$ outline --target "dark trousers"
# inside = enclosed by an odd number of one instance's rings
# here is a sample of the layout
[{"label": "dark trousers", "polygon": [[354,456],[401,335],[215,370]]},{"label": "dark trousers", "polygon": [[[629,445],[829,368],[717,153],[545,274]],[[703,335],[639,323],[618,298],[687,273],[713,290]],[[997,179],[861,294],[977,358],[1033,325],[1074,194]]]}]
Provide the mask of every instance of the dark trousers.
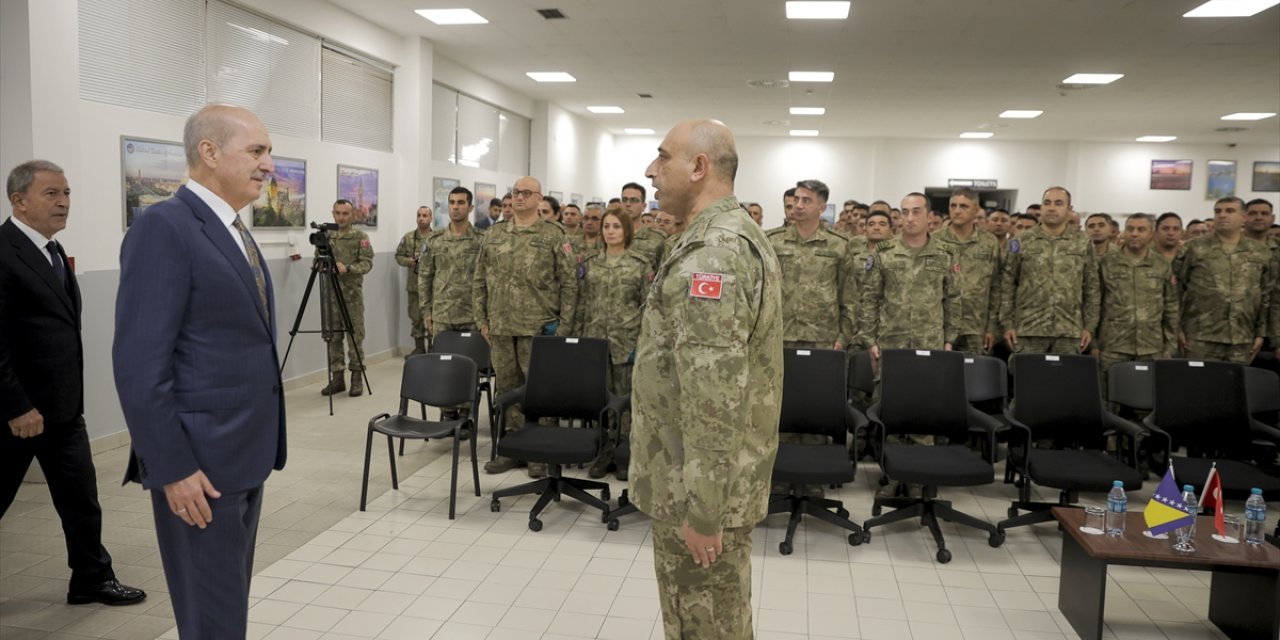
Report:
[{"label": "dark trousers", "polygon": [[171,511],[163,490],[151,491],[157,538],[179,634],[183,640],[204,640],[246,637],[248,601],[258,523],[261,511],[263,490],[260,486],[243,492],[225,493],[218,499],[209,499],[213,521],[204,529],[188,525]]},{"label": "dark trousers", "polygon": [[53,504],[60,517],[68,554],[68,564],[72,571],[71,588],[92,586],[115,577],[111,565],[111,557],[101,543],[102,513],[97,494],[96,475],[84,420],[80,417],[68,423],[53,425],[47,424],[40,435],[30,438],[17,438],[6,423],[0,427],[0,519],[5,514],[12,503],[33,458],[38,461],[46,479]]}]

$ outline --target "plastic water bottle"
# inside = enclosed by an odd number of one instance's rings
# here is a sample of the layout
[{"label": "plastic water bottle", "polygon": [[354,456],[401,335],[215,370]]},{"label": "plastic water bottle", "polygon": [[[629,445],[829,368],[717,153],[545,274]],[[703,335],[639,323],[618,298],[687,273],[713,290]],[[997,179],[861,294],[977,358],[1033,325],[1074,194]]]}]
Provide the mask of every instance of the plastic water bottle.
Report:
[{"label": "plastic water bottle", "polygon": [[[1187,552],[1194,551],[1194,544],[1196,529],[1195,519],[1187,526],[1177,529],[1176,536],[1177,541],[1173,548],[1178,550]],[[1192,485],[1183,485],[1182,499],[1185,505],[1187,513],[1194,515],[1198,514],[1198,501]]]},{"label": "plastic water bottle", "polygon": [[1115,480],[1109,492],[1107,498],[1107,509],[1105,521],[1105,528],[1108,536],[1121,537],[1125,534],[1126,521],[1127,497],[1121,480]]},{"label": "plastic water bottle", "polygon": [[1266,505],[1260,488],[1252,488],[1250,496],[1245,503],[1245,541],[1251,545],[1262,545],[1264,541],[1266,517]]}]

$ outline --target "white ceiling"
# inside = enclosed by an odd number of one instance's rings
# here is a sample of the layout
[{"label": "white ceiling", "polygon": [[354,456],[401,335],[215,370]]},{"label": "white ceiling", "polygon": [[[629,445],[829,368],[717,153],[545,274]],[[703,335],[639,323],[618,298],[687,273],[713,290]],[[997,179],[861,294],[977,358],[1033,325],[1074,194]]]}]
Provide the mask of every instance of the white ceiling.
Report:
[{"label": "white ceiling", "polygon": [[[1280,144],[1280,117],[1256,122],[1221,122],[1220,116],[1239,111],[1280,112],[1280,5],[1250,18],[1187,19],[1180,17],[1203,0],[854,0],[848,21],[794,21],[785,19],[783,0],[330,0],[395,32],[431,39],[436,52],[531,97],[551,101],[621,134],[624,127],[651,127],[661,134],[676,121],[699,116],[723,119],[738,135],[786,135],[789,128],[819,129],[823,136],[952,138],[965,131],[993,130],[997,139],[1129,141],[1140,135],[1177,135],[1182,142]],[[487,25],[439,27],[415,15],[413,9],[469,7],[491,21]],[[785,89],[753,89],[749,80],[786,78],[789,70],[834,70],[833,84],[796,83]],[[1073,91],[1058,89],[1060,81],[1075,72],[1115,72],[1126,76],[1112,85]],[[539,84],[525,77],[525,71],[567,71],[578,79],[572,84]],[[1002,120],[996,116],[1005,109],[1041,109],[1046,112],[1036,120]],[[789,106],[826,106],[824,116],[789,116]],[[587,113],[587,105],[618,105],[627,110],[622,116]],[[534,10],[558,7],[568,19],[546,21]],[[1247,126],[1245,132],[1214,132],[1222,126]]]}]

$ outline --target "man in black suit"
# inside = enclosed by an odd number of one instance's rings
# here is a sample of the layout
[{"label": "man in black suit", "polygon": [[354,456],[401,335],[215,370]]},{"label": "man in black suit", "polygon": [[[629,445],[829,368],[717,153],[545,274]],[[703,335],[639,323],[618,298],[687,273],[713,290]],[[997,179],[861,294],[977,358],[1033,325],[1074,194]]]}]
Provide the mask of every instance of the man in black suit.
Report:
[{"label": "man in black suit", "polygon": [[0,518],[10,507],[33,458],[39,461],[64,532],[72,576],[67,597],[68,604],[99,602],[110,605],[135,604],[147,598],[144,591],[118,583],[112,569],[110,556],[101,543],[102,513],[97,497],[96,478],[83,413],[83,350],[80,334],[80,292],[64,252],[52,237],[66,226],[70,205],[70,191],[63,169],[48,161],[33,160],[15,167],[7,178],[7,194],[14,215],[0,226],[0,416],[9,428],[0,430]]}]

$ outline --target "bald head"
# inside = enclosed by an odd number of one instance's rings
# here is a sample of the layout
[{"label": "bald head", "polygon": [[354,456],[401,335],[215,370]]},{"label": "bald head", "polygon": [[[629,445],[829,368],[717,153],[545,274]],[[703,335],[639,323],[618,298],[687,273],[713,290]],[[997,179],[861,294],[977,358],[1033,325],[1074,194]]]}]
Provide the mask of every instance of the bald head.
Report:
[{"label": "bald head", "polygon": [[735,141],[732,133],[723,123],[712,120],[693,120],[679,123],[669,131],[659,147],[657,157],[646,170],[646,177],[650,178],[662,209],[671,214],[679,221],[684,220],[719,199],[732,196],[738,163]]},{"label": "bald head", "polygon": [[707,119],[687,122],[677,126],[688,125],[690,142],[689,153],[691,157],[700,154],[705,154],[716,172],[724,179],[731,183],[735,180],[738,166],[738,156],[736,150],[736,142],[732,131],[720,121]]}]

